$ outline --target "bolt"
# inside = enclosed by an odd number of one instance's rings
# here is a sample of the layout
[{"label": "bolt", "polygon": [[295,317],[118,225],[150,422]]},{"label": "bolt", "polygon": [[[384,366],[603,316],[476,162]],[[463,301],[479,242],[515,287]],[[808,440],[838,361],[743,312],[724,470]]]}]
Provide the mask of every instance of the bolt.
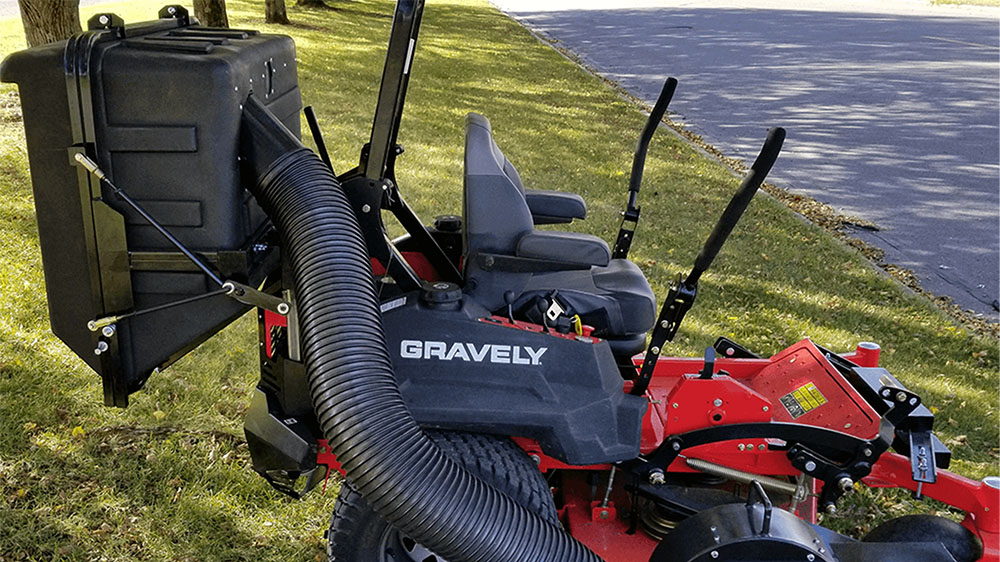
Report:
[{"label": "bolt", "polygon": [[916,406],[918,402],[918,398],[914,397],[909,400],[909,404],[912,406]]},{"label": "bolt", "polygon": [[717,559],[719,556],[719,552],[715,550],[711,551],[710,555],[713,559]]},{"label": "bolt", "polygon": [[678,409],[679,405],[677,402],[673,402],[675,403],[672,403],[672,407],[676,409],[677,407]]},{"label": "bolt", "polygon": [[838,480],[838,486],[841,492],[846,493],[853,490],[854,484],[853,480],[848,477],[843,477]]},{"label": "bolt", "polygon": [[885,389],[884,391],[883,389],[882,395],[883,397],[888,398],[891,396],[891,392],[889,389]]},{"label": "bolt", "polygon": [[805,468],[806,472],[813,472],[817,467],[816,463],[813,461],[809,461],[805,463]]},{"label": "bolt", "polygon": [[172,15],[176,14],[176,8],[172,6],[170,7],[168,7],[167,12],[168,14]]},{"label": "bolt", "polygon": [[863,454],[867,457],[871,457],[873,453],[874,452],[870,449],[867,448],[863,450]]},{"label": "bolt", "polygon": [[738,448],[740,451],[744,451],[746,448],[744,444],[740,443],[739,445],[738,443]]},{"label": "bolt", "polygon": [[766,447],[765,444],[762,443],[758,445],[758,449],[762,451],[765,450]]},{"label": "bolt", "polygon": [[282,302],[276,307],[278,313],[284,316],[288,314],[290,310],[290,308],[288,304],[284,302]]},{"label": "bolt", "polygon": [[654,355],[658,355],[660,352],[660,348],[656,346],[653,346],[650,350],[650,352]]},{"label": "bolt", "polygon": [[599,513],[599,518],[601,519],[605,519],[605,520],[609,518],[609,512],[606,510],[601,510]]},{"label": "bolt", "polygon": [[540,465],[541,459],[539,455],[535,454],[532,454],[529,456],[536,466]]},{"label": "bolt", "polygon": [[107,342],[103,341],[99,341],[96,346],[94,351],[95,355],[100,355],[108,350],[109,346]]},{"label": "bolt", "polygon": [[716,407],[718,407],[722,406],[723,402],[720,398],[717,398],[713,400],[713,405]]},{"label": "bolt", "polygon": [[808,555],[807,553],[806,560],[809,562],[814,562],[815,558],[815,557],[813,554],[809,553]]},{"label": "bolt", "polygon": [[896,401],[899,402],[905,402],[907,398],[907,395],[903,392],[901,391],[896,394]]},{"label": "bolt", "polygon": [[367,213],[371,211],[371,206],[368,204],[364,204],[362,207],[362,211],[363,213]]},{"label": "bolt", "polygon": [[669,328],[669,322],[666,320],[665,320],[660,323],[661,328],[665,329]]},{"label": "bolt", "polygon": [[767,412],[769,411],[769,407],[767,406],[763,406],[762,409],[763,412]]},{"label": "bolt", "polygon": [[665,477],[663,472],[659,469],[654,469],[649,475],[648,479],[650,484],[657,486],[661,485],[665,483]]},{"label": "bolt", "polygon": [[836,506],[832,503],[825,505],[825,510],[828,514],[832,515],[836,513],[837,511]]},{"label": "bolt", "polygon": [[101,15],[99,18],[99,22],[103,25],[107,25],[110,21],[110,18],[106,15]]},{"label": "bolt", "polygon": [[673,442],[671,446],[671,448],[675,451],[680,451],[681,449],[681,444],[678,442]]},{"label": "bolt", "polygon": [[115,334],[116,328],[115,324],[111,324],[102,328],[102,335],[109,338]]}]

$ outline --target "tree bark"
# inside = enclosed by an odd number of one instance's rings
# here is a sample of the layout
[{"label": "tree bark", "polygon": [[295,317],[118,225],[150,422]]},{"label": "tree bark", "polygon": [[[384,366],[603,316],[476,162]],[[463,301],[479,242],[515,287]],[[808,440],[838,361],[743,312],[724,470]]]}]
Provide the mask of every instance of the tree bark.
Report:
[{"label": "tree bark", "polygon": [[229,27],[227,14],[225,0],[194,0],[194,6],[195,16],[201,24],[210,27]]},{"label": "tree bark", "polygon": [[286,11],[285,0],[265,0],[265,19],[266,23],[285,24],[289,24],[289,22]]},{"label": "tree bark", "polygon": [[79,14],[79,0],[18,0],[23,25],[27,42],[29,47],[59,41],[67,38],[81,30]]}]

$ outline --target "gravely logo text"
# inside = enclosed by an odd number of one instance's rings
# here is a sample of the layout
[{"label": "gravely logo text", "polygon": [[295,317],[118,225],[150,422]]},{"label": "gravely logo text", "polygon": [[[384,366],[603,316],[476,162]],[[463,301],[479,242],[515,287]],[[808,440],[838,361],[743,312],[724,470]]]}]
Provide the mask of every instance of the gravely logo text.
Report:
[{"label": "gravely logo text", "polygon": [[494,344],[485,344],[478,346],[472,343],[462,342],[449,343],[437,341],[402,340],[400,344],[400,357],[406,359],[434,359],[446,361],[460,360],[468,362],[523,365],[541,365],[541,358],[546,351],[548,347],[533,348],[529,346],[518,346]]}]

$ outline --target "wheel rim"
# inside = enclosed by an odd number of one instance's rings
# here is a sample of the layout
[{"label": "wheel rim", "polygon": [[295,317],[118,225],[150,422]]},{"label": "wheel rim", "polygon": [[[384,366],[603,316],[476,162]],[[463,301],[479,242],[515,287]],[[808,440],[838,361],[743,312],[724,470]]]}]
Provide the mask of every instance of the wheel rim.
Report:
[{"label": "wheel rim", "polygon": [[447,562],[444,558],[440,557],[395,528],[388,527],[383,534],[380,541],[379,554],[379,562]]}]

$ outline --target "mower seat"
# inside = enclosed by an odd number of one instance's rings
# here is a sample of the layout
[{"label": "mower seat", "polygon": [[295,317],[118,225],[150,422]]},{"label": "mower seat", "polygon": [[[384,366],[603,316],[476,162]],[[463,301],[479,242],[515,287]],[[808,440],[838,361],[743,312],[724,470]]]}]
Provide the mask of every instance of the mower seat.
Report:
[{"label": "mower seat", "polygon": [[[594,335],[609,341],[616,355],[623,358],[643,350],[646,332],[655,324],[656,301],[647,281],[637,266],[627,260],[613,259],[607,244],[599,238],[586,234],[536,230],[530,190],[525,189],[516,170],[494,141],[489,120],[472,112],[466,119],[464,191],[464,219],[466,291],[490,310],[503,311],[509,303],[516,310],[529,309],[539,297],[549,298],[555,290],[560,301],[595,329]],[[578,195],[559,193],[541,215],[565,217],[571,213],[557,213],[554,209],[586,210]],[[579,206],[567,202],[580,200]]]}]

